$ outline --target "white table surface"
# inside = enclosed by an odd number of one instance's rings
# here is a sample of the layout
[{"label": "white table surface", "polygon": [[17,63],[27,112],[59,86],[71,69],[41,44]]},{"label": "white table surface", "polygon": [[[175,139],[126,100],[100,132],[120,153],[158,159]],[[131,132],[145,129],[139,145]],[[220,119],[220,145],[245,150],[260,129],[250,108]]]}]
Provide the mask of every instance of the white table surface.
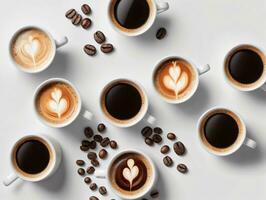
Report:
[{"label": "white table surface", "polygon": [[[120,145],[120,149],[129,148],[138,148],[148,153],[154,160],[159,168],[160,176],[159,184],[160,200],[190,200],[194,199],[215,200],[231,199],[247,200],[252,199],[261,200],[266,198],[266,97],[266,93],[259,91],[248,93],[241,93],[230,87],[225,81],[222,74],[223,58],[227,51],[232,47],[240,43],[252,43],[265,49],[266,43],[266,1],[262,0],[168,0],[170,4],[170,10],[164,14],[160,15],[156,23],[148,33],[138,38],[128,38],[117,33],[113,30],[107,20],[106,8],[109,1],[105,0],[91,0],[87,1],[77,0],[27,0],[21,1],[15,0],[1,1],[0,12],[1,31],[0,36],[0,86],[1,90],[0,101],[0,176],[1,180],[12,171],[9,161],[9,155],[12,144],[20,137],[32,133],[37,134],[44,133],[50,135],[59,141],[63,149],[64,157],[62,164],[55,176],[43,182],[34,184],[18,181],[9,187],[5,187],[0,183],[0,200],[7,200],[48,200],[80,200],[87,199],[92,193],[77,174],[75,162],[77,158],[87,158],[78,148],[83,135],[82,129],[87,125],[95,127],[101,120],[109,125],[106,135],[117,140]],[[115,128],[103,120],[98,101],[100,91],[107,82],[122,77],[133,79],[142,83],[145,88],[150,99],[150,111],[157,119],[157,123],[166,131],[174,131],[180,140],[187,146],[188,152],[185,157],[178,157],[171,153],[175,160],[175,164],[181,162],[187,164],[190,170],[187,175],[179,174],[174,167],[169,169],[163,166],[162,156],[159,152],[159,146],[151,148],[145,145],[139,133],[144,122],[133,128],[125,129]],[[37,85],[50,77],[63,77],[73,82],[80,90],[85,106],[95,113],[95,122],[88,122],[80,118],[71,126],[59,130],[43,126],[37,120],[32,109],[32,95]],[[253,151],[244,146],[234,155],[224,158],[214,157],[203,150],[197,140],[196,123],[201,114],[207,109],[216,105],[226,106],[232,108],[241,114],[248,127],[248,136],[258,141],[258,148]],[[37,75],[28,75],[17,70],[10,61],[8,55],[8,42],[13,32],[20,27],[29,24],[37,24],[47,28],[57,38],[63,35],[68,36],[69,42],[66,46],[59,50],[54,62],[48,70]],[[184,56],[192,60],[199,65],[207,63],[211,65],[211,71],[200,78],[199,90],[191,100],[181,105],[169,105],[158,98],[152,86],[151,73],[157,61],[168,55],[175,55]],[[91,17],[94,25],[87,31],[72,25],[64,16],[66,10],[73,7],[78,10],[83,2],[88,2],[94,11]],[[111,55],[104,55],[100,52],[94,59],[85,55],[82,49],[85,43],[95,44],[92,34],[99,29],[105,33],[109,42],[114,44],[116,51]],[[156,40],[154,36],[157,29],[162,26],[168,29],[168,37],[161,41]],[[110,192],[108,197],[99,199],[110,199],[114,197]],[[101,166],[104,167],[108,161],[104,161]],[[110,150],[110,155],[115,152]],[[105,181],[99,182],[104,185]]]}]

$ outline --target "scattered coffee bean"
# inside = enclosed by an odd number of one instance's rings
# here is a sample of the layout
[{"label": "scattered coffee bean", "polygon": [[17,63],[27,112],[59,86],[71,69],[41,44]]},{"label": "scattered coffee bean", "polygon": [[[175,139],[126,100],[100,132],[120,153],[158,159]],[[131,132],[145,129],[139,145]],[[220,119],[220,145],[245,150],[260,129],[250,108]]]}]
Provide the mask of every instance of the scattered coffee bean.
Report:
[{"label": "scattered coffee bean", "polygon": [[107,190],[106,187],[102,186],[100,186],[99,189],[99,193],[102,195],[106,195],[107,194]]},{"label": "scattered coffee bean", "polygon": [[183,155],[184,154],[186,149],[185,148],[184,144],[183,143],[179,141],[179,142],[174,143],[173,147],[176,154],[179,155]]},{"label": "scattered coffee bean", "polygon": [[101,135],[95,135],[94,137],[94,141],[99,142],[99,144],[102,140],[103,139]]},{"label": "scattered coffee bean", "polygon": [[152,137],[153,141],[156,143],[160,143],[162,141],[162,137],[158,134],[154,134]]},{"label": "scattered coffee bean", "polygon": [[168,156],[165,156],[163,159],[164,164],[168,167],[172,166],[173,162],[172,158]]},{"label": "scattered coffee bean", "polygon": [[117,142],[113,140],[110,141],[110,146],[112,149],[116,149],[117,147]]},{"label": "scattered coffee bean", "polygon": [[79,25],[80,24],[82,20],[82,16],[80,14],[76,14],[72,19],[72,24],[75,25]]},{"label": "scattered coffee bean", "polygon": [[104,33],[100,32],[102,31],[98,31],[94,33],[94,38],[97,43],[100,44],[104,43],[106,39]]},{"label": "scattered coffee bean", "polygon": [[90,152],[87,154],[87,158],[91,160],[93,160],[97,159],[97,154],[94,152]]},{"label": "scattered coffee bean", "polygon": [[80,147],[81,151],[88,151],[90,149],[88,148],[90,147],[81,145]]},{"label": "scattered coffee bean", "polygon": [[72,19],[76,14],[77,13],[75,9],[71,9],[67,11],[65,15],[68,19]]},{"label": "scattered coffee bean", "polygon": [[91,182],[91,178],[90,177],[86,177],[85,176],[84,181],[86,184],[90,184]]},{"label": "scattered coffee bean", "polygon": [[112,44],[108,43],[106,44],[102,44],[101,47],[101,51],[104,53],[111,53],[113,50],[114,49]]},{"label": "scattered coffee bean", "polygon": [[153,129],[154,133],[158,134],[162,134],[163,132],[163,131],[160,127],[156,127],[155,129],[154,127],[154,131]]},{"label": "scattered coffee bean", "polygon": [[148,137],[146,138],[145,139],[145,143],[150,146],[152,146],[154,143],[152,139]]},{"label": "scattered coffee bean", "polygon": [[95,160],[91,160],[91,164],[95,167],[98,167],[100,164],[98,160],[94,159]]},{"label": "scattered coffee bean", "polygon": [[110,141],[111,140],[107,137],[103,138],[103,139],[100,144],[101,144],[102,147],[105,147],[109,145]]},{"label": "scattered coffee bean", "polygon": [[166,36],[167,32],[168,31],[164,28],[159,28],[156,34],[156,38],[160,40],[162,39]]},{"label": "scattered coffee bean", "polygon": [[91,141],[89,144],[89,148],[91,149],[95,149],[97,145],[98,144],[94,141]]},{"label": "scattered coffee bean", "polygon": [[173,133],[168,133],[167,136],[168,139],[171,140],[175,140],[176,139],[176,135]]},{"label": "scattered coffee bean", "polygon": [[84,134],[87,138],[91,138],[94,134],[92,128],[90,127],[86,127],[84,130]]},{"label": "scattered coffee bean", "polygon": [[89,187],[90,187],[90,189],[94,191],[94,190],[98,189],[96,188],[98,187],[96,183],[91,183]]},{"label": "scattered coffee bean", "polygon": [[88,174],[93,174],[95,172],[95,168],[92,166],[91,166],[86,169],[88,170],[86,170]]},{"label": "scattered coffee bean", "polygon": [[88,199],[91,200],[99,200],[96,196],[92,196]]},{"label": "scattered coffee bean", "polygon": [[182,173],[187,173],[188,169],[186,165],[184,164],[178,164],[177,166],[177,170]]},{"label": "scattered coffee bean", "polygon": [[152,134],[152,128],[147,126],[148,127],[144,127],[141,131],[142,135],[147,138],[151,136]]},{"label": "scattered coffee bean", "polygon": [[101,149],[99,152],[99,154],[98,154],[101,159],[103,159],[107,157],[108,153],[105,149]]},{"label": "scattered coffee bean", "polygon": [[159,192],[157,191],[152,191],[150,194],[151,197],[154,198],[158,198],[159,196]]},{"label": "scattered coffee bean", "polygon": [[95,46],[88,44],[86,45],[85,45],[83,49],[86,54],[91,56],[95,55],[97,51],[96,50]]},{"label": "scattered coffee bean", "polygon": [[85,170],[83,168],[79,168],[78,170],[78,174],[82,176],[85,174]]},{"label": "scattered coffee bean", "polygon": [[81,7],[82,12],[86,15],[90,14],[91,13],[91,9],[89,5],[87,4],[83,4]]},{"label": "scattered coffee bean", "polygon": [[82,146],[84,146],[89,147],[90,143],[88,140],[84,140],[81,142]]},{"label": "scattered coffee bean", "polygon": [[101,124],[98,124],[97,129],[100,133],[104,132],[106,128],[106,127],[103,123],[99,123]]},{"label": "scattered coffee bean", "polygon": [[82,160],[77,160],[76,163],[78,166],[82,166],[86,163]]},{"label": "scattered coffee bean", "polygon": [[89,18],[84,18],[81,23],[82,28],[87,29],[91,26],[92,22]]},{"label": "scattered coffee bean", "polygon": [[161,153],[163,154],[167,154],[170,150],[169,146],[167,145],[165,145],[161,147]]}]

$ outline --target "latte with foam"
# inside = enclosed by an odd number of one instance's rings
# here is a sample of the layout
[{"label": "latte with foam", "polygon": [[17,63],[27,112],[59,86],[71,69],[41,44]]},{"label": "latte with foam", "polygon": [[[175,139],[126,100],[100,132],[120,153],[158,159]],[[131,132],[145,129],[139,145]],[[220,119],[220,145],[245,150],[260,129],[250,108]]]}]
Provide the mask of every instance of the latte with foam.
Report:
[{"label": "latte with foam", "polygon": [[13,58],[14,61],[23,69],[29,71],[37,71],[38,69],[42,69],[47,63],[51,61],[51,59],[54,55],[54,47],[50,37],[43,31],[39,29],[35,28],[28,28],[23,30],[16,34],[12,41],[11,46],[11,54]]},{"label": "latte with foam", "polygon": [[38,113],[43,119],[49,123],[57,124],[61,124],[65,123],[69,120],[70,120],[77,114],[79,105],[79,98],[77,93],[73,87],[68,84],[64,82],[56,81],[58,82],[52,82],[44,86],[38,93],[35,102],[35,106]]}]

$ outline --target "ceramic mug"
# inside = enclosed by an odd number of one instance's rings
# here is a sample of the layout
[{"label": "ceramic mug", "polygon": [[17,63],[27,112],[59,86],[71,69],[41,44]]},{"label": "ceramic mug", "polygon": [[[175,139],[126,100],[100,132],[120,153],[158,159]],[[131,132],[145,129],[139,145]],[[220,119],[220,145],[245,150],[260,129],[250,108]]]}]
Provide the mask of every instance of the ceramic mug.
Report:
[{"label": "ceramic mug", "polygon": [[[10,158],[11,158],[11,165],[13,169],[13,173],[7,176],[3,182],[5,186],[9,186],[11,184],[19,178],[25,181],[34,182],[42,181],[42,180],[46,179],[54,174],[58,168],[61,162],[62,156],[61,148],[59,144],[52,138],[48,136],[42,135],[27,135],[29,136],[25,136],[20,139],[13,145]],[[20,169],[17,164],[16,159],[16,153],[20,145],[27,141],[32,140],[36,140],[41,141],[41,143],[45,144],[49,150],[49,162],[46,168],[41,172],[37,174],[29,174]]]}]

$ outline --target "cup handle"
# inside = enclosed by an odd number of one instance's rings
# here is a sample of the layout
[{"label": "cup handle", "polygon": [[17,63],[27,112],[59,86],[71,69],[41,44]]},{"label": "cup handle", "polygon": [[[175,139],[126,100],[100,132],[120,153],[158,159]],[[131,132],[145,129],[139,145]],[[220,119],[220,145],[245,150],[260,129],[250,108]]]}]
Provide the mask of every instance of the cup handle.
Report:
[{"label": "cup handle", "polygon": [[93,114],[87,110],[84,111],[82,116],[89,121],[91,121],[93,117]]},{"label": "cup handle", "polygon": [[262,90],[266,92],[266,83],[262,85],[261,88]]},{"label": "cup handle", "polygon": [[257,145],[257,143],[253,140],[249,138],[246,138],[245,142],[244,143],[245,145],[253,149],[255,149]]},{"label": "cup handle", "polygon": [[156,4],[157,10],[157,14],[159,14],[163,12],[164,12],[169,9],[169,4],[166,2],[157,2]]},{"label": "cup handle", "polygon": [[147,114],[146,121],[150,124],[152,125],[153,124],[156,122],[156,118],[153,116],[149,114]]},{"label": "cup handle", "polygon": [[199,66],[198,71],[199,75],[201,75],[209,71],[210,69],[210,65],[208,64],[205,65],[200,67]]},{"label": "cup handle", "polygon": [[60,39],[58,40],[55,40],[56,47],[57,49],[63,46],[68,43],[68,38],[65,36]]},{"label": "cup handle", "polygon": [[106,174],[106,170],[96,170],[95,173],[95,177],[101,179],[106,179],[107,178]]},{"label": "cup handle", "polygon": [[4,180],[3,183],[5,186],[9,186],[11,184],[19,178],[15,173],[13,173],[9,174]]}]

